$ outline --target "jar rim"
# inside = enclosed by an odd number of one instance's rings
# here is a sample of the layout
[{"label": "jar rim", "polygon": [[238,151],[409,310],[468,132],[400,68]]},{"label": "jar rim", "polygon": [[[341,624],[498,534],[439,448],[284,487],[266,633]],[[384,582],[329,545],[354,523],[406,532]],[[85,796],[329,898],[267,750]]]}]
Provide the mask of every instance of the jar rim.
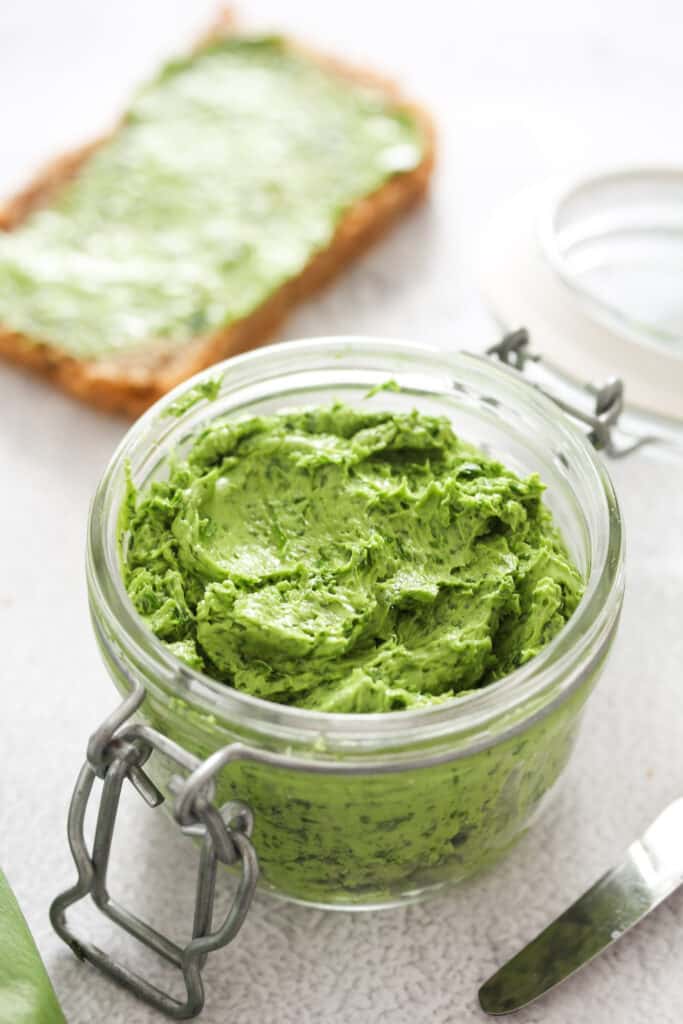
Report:
[{"label": "jar rim", "polygon": [[[486,727],[502,717],[512,723],[549,709],[578,685],[616,626],[623,592],[623,532],[618,502],[608,472],[589,441],[557,406],[516,371],[485,357],[461,351],[443,352],[432,346],[388,339],[344,335],[277,343],[225,360],[188,379],[160,399],[133,424],[117,447],[98,485],[90,509],[87,538],[87,574],[92,615],[102,619],[110,636],[145,670],[145,688],[159,689],[203,714],[216,716],[239,727],[277,738],[314,743],[323,739],[325,751],[352,746],[375,749],[475,732],[479,738]],[[381,357],[395,357],[475,376],[494,385],[561,432],[564,445],[589,479],[601,522],[601,530],[590,538],[592,556],[584,594],[574,613],[550,643],[532,659],[499,680],[479,689],[465,692],[441,704],[390,712],[359,713],[323,712],[268,701],[240,691],[184,664],[156,637],[136,611],[125,588],[118,560],[118,530],[111,530],[113,490],[131,453],[139,446],[149,445],[163,420],[167,432],[187,433],[200,412],[207,421],[212,401],[201,400],[175,419],[169,416],[169,408],[202,383],[222,375],[221,390],[236,377],[258,383],[265,368],[318,358],[333,360],[355,355],[361,360],[371,352]]]}]

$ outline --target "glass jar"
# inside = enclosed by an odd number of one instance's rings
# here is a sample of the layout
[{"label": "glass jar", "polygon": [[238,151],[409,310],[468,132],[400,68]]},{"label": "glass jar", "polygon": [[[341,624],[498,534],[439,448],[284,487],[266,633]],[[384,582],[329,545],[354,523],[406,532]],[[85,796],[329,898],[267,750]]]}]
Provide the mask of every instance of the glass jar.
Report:
[{"label": "glass jar", "polygon": [[[532,825],[554,794],[573,747],[585,702],[602,669],[619,617],[623,592],[623,542],[619,509],[609,477],[587,439],[554,404],[513,371],[485,358],[391,341],[357,338],[333,338],[283,344],[233,359],[190,380],[159,402],[131,428],[116,452],[95,494],[88,529],[87,572],[91,613],[108,671],[122,694],[141,682],[147,694],[137,717],[201,758],[235,743],[235,755],[217,776],[216,803],[243,800],[254,814],[253,842],[260,862],[261,885],[286,898],[325,907],[358,908],[386,905],[419,898],[444,884],[462,880],[497,859]],[[448,415],[459,434],[522,475],[537,471],[547,486],[546,500],[587,583],[584,596],[570,621],[541,653],[506,678],[438,706],[381,714],[332,714],[273,704],[235,690],[185,666],[153,635],[135,611],[124,588],[119,565],[119,511],[125,494],[127,465],[137,489],[166,474],[169,453],[184,454],[199,430],[216,417],[263,414],[336,400],[381,409]],[[164,794],[177,767],[156,751],[145,769]],[[221,376],[217,398],[202,398],[196,384]],[[392,378],[401,388],[367,393]]]}]

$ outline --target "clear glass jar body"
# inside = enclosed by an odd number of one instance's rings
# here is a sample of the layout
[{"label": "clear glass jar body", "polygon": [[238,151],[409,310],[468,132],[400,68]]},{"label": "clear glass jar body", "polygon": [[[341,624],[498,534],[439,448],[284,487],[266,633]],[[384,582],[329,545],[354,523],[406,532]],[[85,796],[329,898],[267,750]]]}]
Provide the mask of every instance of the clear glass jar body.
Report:
[{"label": "clear glass jar body", "polygon": [[[110,674],[121,693],[130,691],[132,679],[143,682],[147,695],[139,717],[202,758],[237,740],[254,753],[269,752],[269,763],[239,758],[223,769],[217,781],[217,801],[244,800],[254,813],[254,843],[261,865],[262,884],[284,897],[319,905],[347,907],[378,906],[416,898],[447,882],[462,880],[500,856],[528,828],[551,799],[571,753],[585,701],[597,679],[616,628],[623,594],[623,541],[618,506],[606,472],[587,441],[555,406],[512,371],[473,355],[444,353],[398,342],[337,338],[280,345],[232,360],[175,390],[134,425],[118,449],[94,497],[88,535],[88,586],[93,621]],[[257,414],[332,400],[385,409],[413,409],[449,416],[457,432],[522,474],[537,471],[547,485],[547,500],[575,560],[587,578],[586,594],[571,620],[549,646],[528,664],[489,687],[432,708],[371,715],[324,714],[273,704],[242,694],[184,666],[150,633],[129,602],[120,576],[117,520],[124,494],[126,463],[138,488],[164,473],[170,451],[183,452],[203,425],[219,416]],[[223,373],[218,398],[198,401],[176,418],[167,409],[199,381]],[[155,753],[147,769],[164,791],[174,767]],[[367,392],[392,378],[401,390]]]}]

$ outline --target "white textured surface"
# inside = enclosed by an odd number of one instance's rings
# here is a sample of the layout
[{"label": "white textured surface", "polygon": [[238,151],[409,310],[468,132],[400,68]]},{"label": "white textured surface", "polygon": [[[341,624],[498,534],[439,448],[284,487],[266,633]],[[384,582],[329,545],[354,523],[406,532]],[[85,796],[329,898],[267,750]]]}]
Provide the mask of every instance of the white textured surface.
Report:
[{"label": "white textured surface", "polygon": [[[234,1020],[244,1024],[414,1024],[466,1024],[484,1019],[476,1007],[476,988],[494,968],[599,874],[668,801],[683,793],[683,638],[679,620],[683,587],[683,488],[679,471],[638,458],[614,468],[629,531],[629,588],[620,636],[602,683],[593,698],[557,819],[542,824],[495,873],[429,904],[369,915],[324,914],[259,898],[237,942],[208,964],[206,1024]],[[580,164],[654,158],[683,160],[680,120],[682,8],[675,2],[650,4],[640,17],[619,1],[559,5],[536,2],[411,6],[351,2],[333,5],[292,0],[280,12],[275,4],[251,3],[249,16],[396,73],[435,110],[441,131],[441,161],[434,199],[331,290],[288,322],[286,336],[341,332],[396,334],[448,345],[484,346],[494,331],[474,292],[471,272],[473,245],[491,207],[523,185]],[[19,373],[0,367],[0,641],[3,651],[0,798],[0,856],[30,921],[71,1024],[141,1024],[160,1019],[76,961],[51,932],[47,918],[48,900],[74,876],[64,836],[67,801],[90,728],[111,708],[115,696],[97,656],[87,617],[82,557],[87,501],[125,424],[83,409]],[[105,126],[131,85],[201,24],[210,3],[46,3],[0,7],[0,187],[7,192],[42,157]],[[677,1022],[683,997],[683,896],[681,892],[619,946],[572,982],[517,1018],[523,1024]],[[186,919],[194,858],[165,819],[132,805],[117,845],[117,891],[176,932]]]}]

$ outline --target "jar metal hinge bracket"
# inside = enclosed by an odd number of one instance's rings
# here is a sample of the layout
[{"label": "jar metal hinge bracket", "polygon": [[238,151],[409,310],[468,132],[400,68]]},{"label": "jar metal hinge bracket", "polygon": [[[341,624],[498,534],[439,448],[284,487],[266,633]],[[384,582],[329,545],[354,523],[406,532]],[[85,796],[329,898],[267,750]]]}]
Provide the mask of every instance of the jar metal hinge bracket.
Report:
[{"label": "jar metal hinge bracket", "polygon": [[[201,788],[191,776],[206,764],[149,726],[130,721],[144,700],[145,689],[137,683],[122,704],[107,718],[89,740],[87,758],[79,773],[70,806],[68,820],[68,840],[79,878],[74,886],[55,898],[49,913],[54,929],[79,958],[87,960],[137,996],[175,1020],[193,1017],[203,1008],[204,994],[201,971],[208,954],[230,942],[239,930],[249,909],[258,877],[258,861],[250,839],[253,818],[248,808],[237,800],[219,809],[214,802],[214,774],[204,772]],[[174,775],[170,785],[174,798],[174,815],[186,834],[201,838],[192,938],[186,946],[179,946],[113,900],[107,890],[107,875],[116,817],[123,784],[127,779],[150,807],[158,806],[165,799],[142,767],[156,749],[191,775],[189,779]],[[177,1000],[91,943],[81,939],[68,927],[66,909],[88,896],[104,915],[182,972],[187,998]],[[218,862],[240,865],[240,877],[230,909],[220,926],[212,931],[213,906]],[[89,851],[83,830],[86,811],[96,777],[103,781],[92,846]],[[183,810],[180,814],[178,800],[182,793]]]},{"label": "jar metal hinge bracket", "polygon": [[[597,450],[601,450],[611,457],[616,458],[626,455],[657,438],[646,436],[630,439],[625,445],[619,445],[615,440],[615,432],[619,427],[624,405],[624,386],[621,378],[608,378],[604,383],[580,389],[582,395],[589,393],[592,397],[593,408],[589,411],[576,402],[565,399],[546,386],[533,382],[535,386],[550,398],[569,416],[587,427],[589,440]],[[529,363],[539,364],[543,358],[529,349],[530,336],[526,328],[519,328],[504,335],[501,340],[486,350],[487,356],[496,358],[510,368],[524,373]]]}]

